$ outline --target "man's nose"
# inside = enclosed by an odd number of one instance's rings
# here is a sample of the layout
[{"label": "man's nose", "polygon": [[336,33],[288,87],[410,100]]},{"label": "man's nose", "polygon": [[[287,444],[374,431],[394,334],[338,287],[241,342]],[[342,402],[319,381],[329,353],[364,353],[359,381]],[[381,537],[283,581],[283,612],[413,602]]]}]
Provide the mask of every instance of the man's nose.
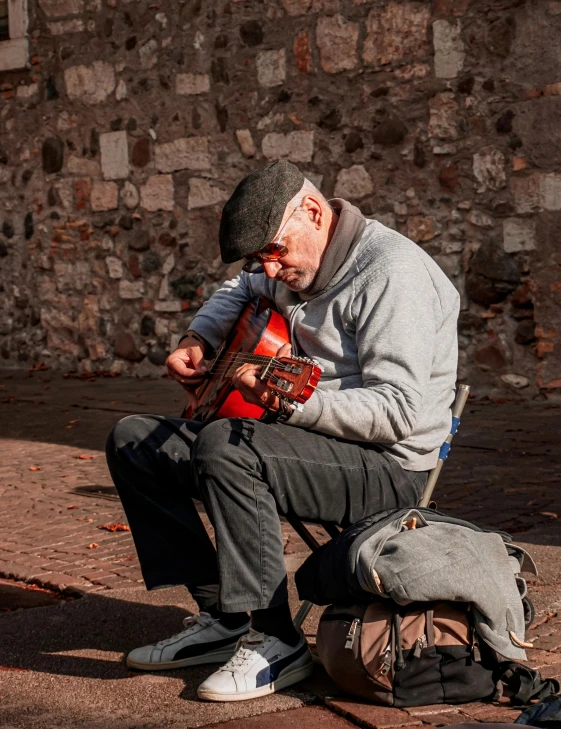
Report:
[{"label": "man's nose", "polygon": [[262,263],[265,273],[268,278],[274,279],[279,271],[282,267],[282,264],[278,261],[263,261]]}]

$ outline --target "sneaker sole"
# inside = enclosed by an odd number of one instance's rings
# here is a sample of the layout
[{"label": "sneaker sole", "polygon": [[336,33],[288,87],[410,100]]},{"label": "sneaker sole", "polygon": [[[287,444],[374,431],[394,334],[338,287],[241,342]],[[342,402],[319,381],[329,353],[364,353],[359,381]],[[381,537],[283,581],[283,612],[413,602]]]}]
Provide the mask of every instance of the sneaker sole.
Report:
[{"label": "sneaker sole", "polygon": [[213,663],[227,662],[234,654],[238,642],[231,644],[231,647],[222,648],[218,650],[200,655],[174,661],[152,663],[148,662],[138,662],[127,657],[126,664],[129,668],[133,668],[137,670],[147,671],[170,670]]},{"label": "sneaker sole", "polygon": [[274,693],[293,684],[308,678],[313,673],[313,662],[311,661],[305,665],[294,669],[281,676],[278,680],[274,682],[248,692],[235,694],[227,693],[226,694],[210,691],[198,690],[197,693],[198,698],[209,701],[224,702],[242,701],[260,697]]}]

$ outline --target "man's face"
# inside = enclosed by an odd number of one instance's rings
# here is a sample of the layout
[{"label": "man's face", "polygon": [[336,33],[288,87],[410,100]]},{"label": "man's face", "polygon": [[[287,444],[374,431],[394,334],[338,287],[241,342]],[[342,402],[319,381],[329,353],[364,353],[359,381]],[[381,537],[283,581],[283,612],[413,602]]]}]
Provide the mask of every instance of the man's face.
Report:
[{"label": "man's face", "polygon": [[267,277],[280,281],[292,291],[303,291],[310,287],[319,269],[324,248],[320,231],[313,223],[314,213],[303,206],[285,214],[279,232],[272,242],[284,246],[288,250],[287,254],[275,260],[266,260],[266,249],[263,253],[265,260],[261,260],[261,265]]}]

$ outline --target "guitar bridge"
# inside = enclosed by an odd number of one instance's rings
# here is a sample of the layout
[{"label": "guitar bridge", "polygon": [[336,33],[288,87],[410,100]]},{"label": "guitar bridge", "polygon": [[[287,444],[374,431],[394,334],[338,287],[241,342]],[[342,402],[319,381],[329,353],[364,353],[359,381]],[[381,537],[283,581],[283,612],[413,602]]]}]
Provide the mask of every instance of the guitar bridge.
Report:
[{"label": "guitar bridge", "polygon": [[277,388],[284,391],[285,392],[289,392],[293,389],[294,385],[293,383],[285,379],[281,378],[279,378],[276,383],[276,388]]}]

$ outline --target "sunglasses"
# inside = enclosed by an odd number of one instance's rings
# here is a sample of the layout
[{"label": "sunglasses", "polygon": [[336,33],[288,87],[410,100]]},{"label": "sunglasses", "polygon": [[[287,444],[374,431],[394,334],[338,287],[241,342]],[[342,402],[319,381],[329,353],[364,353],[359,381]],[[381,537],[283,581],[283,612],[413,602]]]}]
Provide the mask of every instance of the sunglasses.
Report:
[{"label": "sunglasses", "polygon": [[246,256],[246,261],[242,268],[243,271],[250,273],[264,273],[263,262],[272,261],[277,261],[287,255],[289,251],[287,247],[282,244],[287,224],[295,213],[303,208],[297,206],[287,219],[279,234],[277,242],[273,242],[264,247],[261,251]]},{"label": "sunglasses", "polygon": [[242,268],[243,271],[250,273],[262,273],[264,270],[261,264],[267,261],[277,261],[287,255],[289,251],[287,247],[279,243],[271,243],[261,251],[246,257],[246,261]]}]

